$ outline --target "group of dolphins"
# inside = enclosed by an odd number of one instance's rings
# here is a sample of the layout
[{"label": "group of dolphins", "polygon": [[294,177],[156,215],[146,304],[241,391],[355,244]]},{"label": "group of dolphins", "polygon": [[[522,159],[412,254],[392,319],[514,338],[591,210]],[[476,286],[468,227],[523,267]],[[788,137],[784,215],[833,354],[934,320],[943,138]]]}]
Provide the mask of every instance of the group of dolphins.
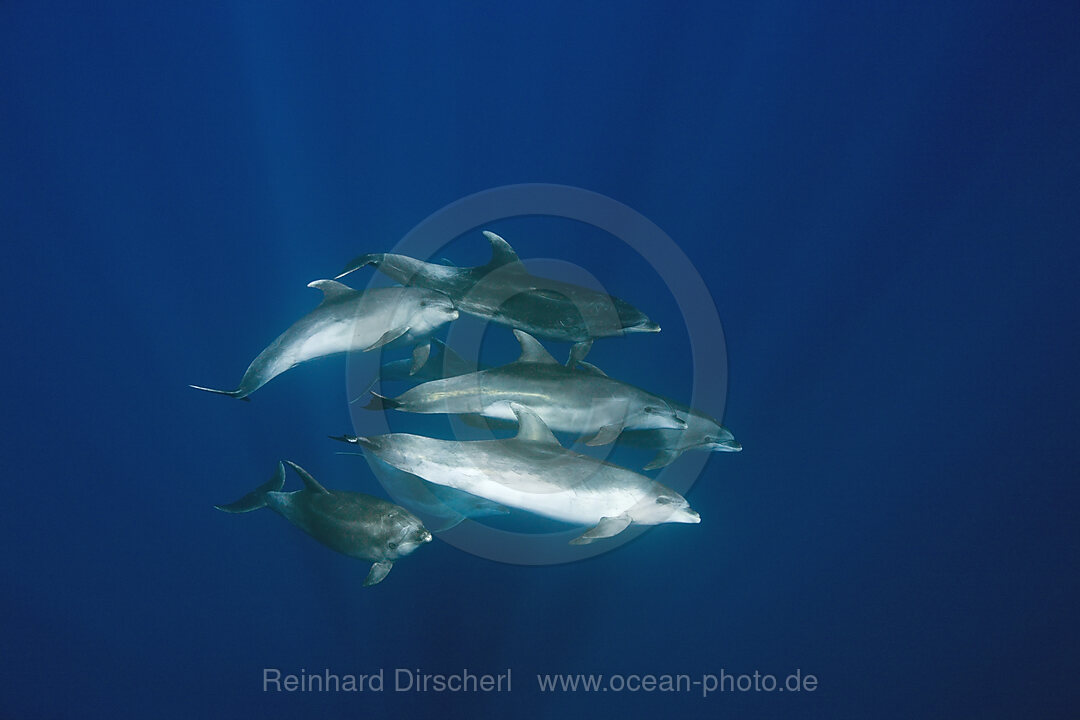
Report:
[{"label": "group of dolphins", "polygon": [[[254,359],[234,391],[192,387],[245,400],[274,377],[307,360],[339,353],[405,346],[412,347],[411,359],[387,363],[380,370],[381,378],[426,380],[393,399],[373,393],[368,408],[458,415],[471,422],[516,423],[516,437],[473,441],[445,440],[399,432],[371,437],[341,436],[334,439],[359,446],[368,457],[432,489],[436,498],[470,498],[473,508],[515,509],[590,528],[570,542],[582,545],[618,534],[632,524],[699,523],[700,517],[680,494],[644,475],[563,447],[551,431],[580,435],[588,446],[620,442],[658,450],[646,470],[667,466],[688,449],[735,452],[742,448],[729,431],[707,414],[609,377],[584,359],[594,339],[661,329],[627,302],[601,292],[530,274],[506,240],[485,230],[493,255],[487,265],[465,268],[430,263],[397,254],[367,254],[354,259],[336,279],[309,283],[324,294],[321,304],[292,325]],[[385,578],[395,562],[433,538],[421,520],[403,507],[363,493],[327,490],[300,466],[285,460],[270,481],[220,510],[239,514],[268,506],[333,550],[374,563],[364,583],[372,586]],[[461,311],[512,328],[522,350],[517,361],[487,370],[471,368],[432,335],[457,317]],[[342,277],[370,264],[402,285],[357,291],[339,282]],[[534,336],[574,343],[565,366],[554,359]],[[299,475],[304,489],[283,493],[286,463]]]}]

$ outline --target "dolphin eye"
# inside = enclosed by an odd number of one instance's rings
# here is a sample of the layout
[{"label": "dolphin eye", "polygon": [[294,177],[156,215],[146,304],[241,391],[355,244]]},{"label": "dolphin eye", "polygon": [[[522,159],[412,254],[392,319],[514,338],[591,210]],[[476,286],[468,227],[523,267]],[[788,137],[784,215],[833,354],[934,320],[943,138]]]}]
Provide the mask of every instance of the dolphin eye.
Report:
[{"label": "dolphin eye", "polygon": [[428,301],[424,300],[419,303],[420,307],[426,307],[429,305]]},{"label": "dolphin eye", "polygon": [[659,410],[655,407],[651,406],[647,406],[644,408],[644,412],[649,413],[655,414]]},{"label": "dolphin eye", "polygon": [[671,504],[674,499],[666,496],[661,496],[656,498],[656,504],[666,505],[667,504]]},{"label": "dolphin eye", "polygon": [[388,543],[389,550],[390,549],[395,551],[398,547],[398,543],[392,541]]}]

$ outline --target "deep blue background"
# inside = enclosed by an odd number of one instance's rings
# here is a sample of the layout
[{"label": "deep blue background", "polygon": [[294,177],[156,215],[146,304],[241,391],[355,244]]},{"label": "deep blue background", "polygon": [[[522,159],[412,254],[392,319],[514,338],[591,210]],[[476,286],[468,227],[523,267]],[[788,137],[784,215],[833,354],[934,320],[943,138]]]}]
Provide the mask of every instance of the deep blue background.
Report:
[{"label": "deep blue background", "polygon": [[[1014,3],[749,3],[671,7],[640,3],[389,7],[131,3],[75,9],[59,3],[0,3],[0,232],[3,236],[3,500],[0,504],[1,717],[335,717],[495,715],[886,717],[1073,717],[1077,711],[1077,451],[1078,81],[1077,6],[1062,2],[1032,11]],[[401,563],[381,587],[361,589],[366,566],[325,550],[268,513],[232,518],[211,509],[263,481],[279,456],[298,460],[331,487],[376,488],[366,469],[334,455],[325,434],[348,429],[340,358],[298,369],[271,383],[248,405],[193,392],[186,383],[231,385],[257,350],[316,301],[305,282],[334,273],[353,254],[386,249],[428,214],[469,193],[513,182],[559,182],[605,193],[650,217],[681,245],[709,284],[724,323],[731,372],[726,421],[747,450],[713,458],[690,496],[703,524],[661,528],[599,559],[544,569],[484,562],[437,541]],[[511,696],[265,695],[258,690],[263,666],[365,672],[378,667],[515,672]],[[535,672],[720,672],[814,672],[821,686],[813,695],[537,695]],[[524,233],[511,239],[523,256],[559,257],[581,265],[647,310],[654,292],[593,245]],[[686,362],[665,344],[665,333],[597,344],[598,363]]]}]

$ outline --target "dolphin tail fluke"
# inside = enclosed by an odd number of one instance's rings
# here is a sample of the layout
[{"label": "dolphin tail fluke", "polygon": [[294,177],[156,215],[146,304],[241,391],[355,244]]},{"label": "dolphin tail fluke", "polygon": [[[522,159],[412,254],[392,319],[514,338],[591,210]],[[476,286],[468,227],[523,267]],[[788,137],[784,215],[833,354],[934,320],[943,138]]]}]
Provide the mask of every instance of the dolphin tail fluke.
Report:
[{"label": "dolphin tail fluke", "polygon": [[285,467],[280,461],[275,474],[271,480],[245,495],[237,501],[224,505],[215,505],[215,508],[228,513],[243,513],[266,507],[267,493],[281,491],[284,486],[285,478]]},{"label": "dolphin tail fluke", "polygon": [[364,448],[373,448],[376,446],[369,438],[361,436],[345,435],[340,436],[327,436],[331,439],[350,444],[358,445]]},{"label": "dolphin tail fluke", "polygon": [[383,396],[373,391],[371,393],[372,397],[368,404],[364,406],[365,410],[372,410],[398,409],[403,404],[395,399]]},{"label": "dolphin tail fluke", "polygon": [[333,279],[338,280],[351,273],[368,265],[378,265],[382,258],[382,254],[365,254],[356,257],[348,263],[343,271]]},{"label": "dolphin tail fluke", "polygon": [[194,385],[193,384],[188,387],[199,390],[211,393],[223,395],[239,399],[245,401],[250,401],[250,398],[240,390],[229,391]]}]

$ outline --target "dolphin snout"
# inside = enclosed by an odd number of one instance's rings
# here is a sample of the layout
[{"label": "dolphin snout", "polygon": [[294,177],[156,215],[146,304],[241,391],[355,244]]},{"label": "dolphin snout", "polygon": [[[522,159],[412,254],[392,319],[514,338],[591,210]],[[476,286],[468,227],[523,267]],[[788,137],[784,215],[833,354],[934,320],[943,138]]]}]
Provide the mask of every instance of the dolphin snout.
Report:
[{"label": "dolphin snout", "polygon": [[420,537],[421,542],[426,543],[432,541],[433,538],[431,533],[425,529],[422,533]]},{"label": "dolphin snout", "polygon": [[642,332],[655,333],[661,331],[661,327],[656,323],[650,320],[647,320],[634,326],[626,327],[625,332]]},{"label": "dolphin snout", "polygon": [[685,513],[686,519],[683,521],[692,524],[697,524],[701,522],[700,514],[696,511],[692,509],[688,508],[684,511]]},{"label": "dolphin snout", "polygon": [[718,443],[719,448],[725,451],[732,452],[739,452],[743,449],[741,443],[733,439],[728,440],[724,440]]}]

